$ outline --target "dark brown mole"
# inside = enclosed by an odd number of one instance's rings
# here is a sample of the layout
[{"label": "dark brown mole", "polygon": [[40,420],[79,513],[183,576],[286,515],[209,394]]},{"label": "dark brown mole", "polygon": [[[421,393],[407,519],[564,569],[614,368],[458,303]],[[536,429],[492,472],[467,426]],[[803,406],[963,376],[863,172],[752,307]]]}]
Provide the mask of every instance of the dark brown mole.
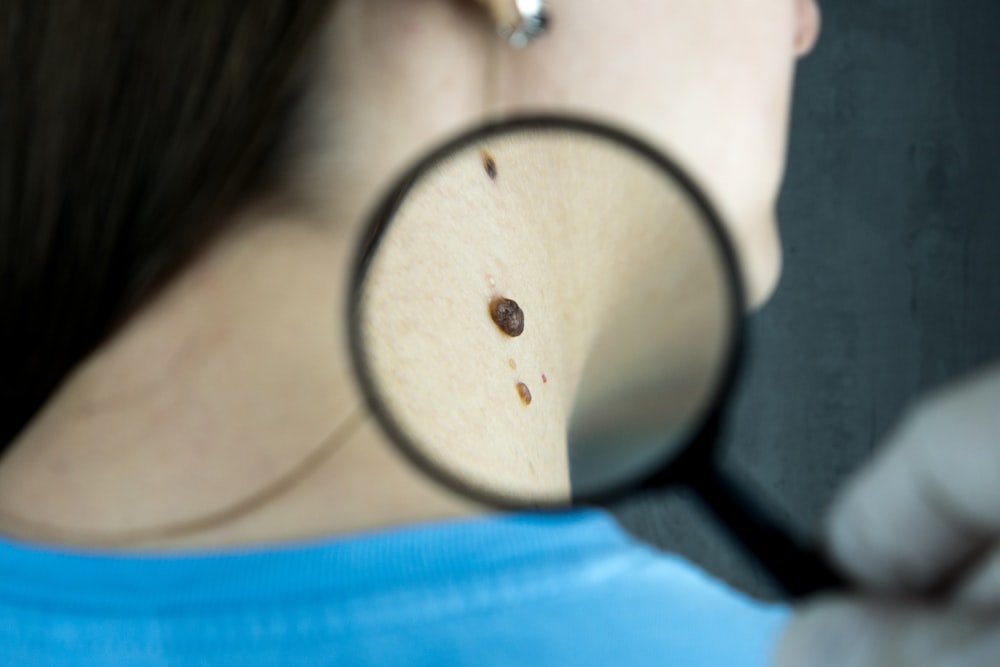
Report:
[{"label": "dark brown mole", "polygon": [[526,406],[530,405],[532,398],[531,393],[527,385],[523,382],[519,382],[516,386],[517,391],[522,403]]},{"label": "dark brown mole", "polygon": [[493,155],[484,149],[481,149],[481,156],[484,169],[488,176],[493,180],[495,180],[497,176],[497,166]]},{"label": "dark brown mole", "polygon": [[503,332],[509,336],[514,337],[520,336],[524,329],[524,313],[515,301],[502,297],[496,297],[489,303],[489,310],[491,317],[495,323]]}]

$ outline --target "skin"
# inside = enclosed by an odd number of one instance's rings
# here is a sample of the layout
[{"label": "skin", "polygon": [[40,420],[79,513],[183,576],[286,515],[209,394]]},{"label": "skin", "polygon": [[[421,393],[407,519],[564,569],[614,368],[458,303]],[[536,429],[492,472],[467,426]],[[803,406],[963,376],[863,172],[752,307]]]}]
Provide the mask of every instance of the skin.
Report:
[{"label": "skin", "polygon": [[[350,264],[364,216],[394,173],[442,139],[486,117],[520,111],[570,112],[604,119],[646,138],[684,163],[717,203],[736,242],[753,304],[770,294],[781,266],[773,210],[783,169],[790,88],[796,58],[811,49],[818,32],[818,10],[811,0],[634,0],[613,11],[601,0],[552,1],[554,30],[530,48],[515,52],[498,40],[477,3],[436,0],[342,0],[329,18],[321,56],[325,64],[301,129],[302,158],[289,176],[292,190],[308,206],[294,208],[265,203],[247,207],[238,226],[190,266],[164,293],[77,369],[0,463],[0,529],[29,538],[72,542],[103,541],[126,547],[173,547],[270,541],[346,532],[488,511],[437,486],[404,461],[367,412],[351,369],[342,314]],[[333,456],[315,464],[288,489],[238,517],[170,537],[113,538],[131,531],[183,521],[239,503],[294,469],[338,426],[354,418],[360,423]],[[607,322],[594,321],[590,330],[559,329],[563,312],[525,313],[535,327],[556,331],[567,369],[582,364],[584,340]],[[568,385],[560,409],[543,410],[542,384],[534,381],[531,414],[541,416],[536,428],[557,438],[573,393]],[[540,262],[520,273],[525,284],[560,284],[562,277]],[[581,261],[603,256],[609,249],[597,242],[574,249]],[[464,248],[486,267],[495,258],[469,237]],[[518,356],[518,368],[549,359],[543,346]],[[473,363],[508,357],[498,338]],[[450,285],[446,298],[460,300],[483,285]],[[527,412],[508,382],[504,394],[520,416]],[[559,374],[548,369],[545,391],[559,389]],[[554,286],[556,301],[571,301],[577,294]],[[489,400],[470,389],[470,400]]]}]

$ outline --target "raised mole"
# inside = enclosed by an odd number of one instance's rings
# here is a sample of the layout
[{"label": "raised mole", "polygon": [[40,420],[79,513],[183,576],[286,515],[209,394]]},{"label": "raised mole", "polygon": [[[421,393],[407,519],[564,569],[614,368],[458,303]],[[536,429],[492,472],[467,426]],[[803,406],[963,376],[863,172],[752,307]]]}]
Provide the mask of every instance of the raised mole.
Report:
[{"label": "raised mole", "polygon": [[524,329],[524,316],[523,312],[516,302],[510,299],[502,297],[496,297],[489,303],[489,310],[491,317],[500,330],[512,338],[521,335]]},{"label": "raised mole", "polygon": [[527,385],[523,382],[519,382],[516,386],[517,391],[522,403],[526,406],[530,405],[532,398],[531,393]]}]

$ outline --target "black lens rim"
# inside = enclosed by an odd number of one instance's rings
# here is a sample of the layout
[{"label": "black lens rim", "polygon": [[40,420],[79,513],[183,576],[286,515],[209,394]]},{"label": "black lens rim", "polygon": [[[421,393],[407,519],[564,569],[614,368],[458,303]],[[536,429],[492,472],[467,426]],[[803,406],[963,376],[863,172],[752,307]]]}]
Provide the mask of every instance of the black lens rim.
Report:
[{"label": "black lens rim", "polygon": [[425,474],[446,488],[477,501],[505,510],[544,509],[564,509],[569,506],[605,504],[651,488],[683,481],[686,465],[675,465],[679,458],[690,460],[691,456],[678,457],[667,454],[644,474],[590,494],[574,496],[566,501],[516,501],[504,495],[464,483],[424,456],[394,419],[380,398],[371,370],[365,360],[360,322],[361,286],[383,236],[406,194],[420,175],[459,150],[496,136],[522,131],[554,130],[584,133],[621,144],[647,160],[673,179],[702,215],[719,252],[729,293],[730,343],[713,397],[697,421],[685,446],[686,454],[696,447],[698,460],[711,460],[715,448],[718,422],[739,375],[745,338],[746,299],[736,251],[720,215],[703,189],[680,164],[636,136],[599,121],[587,118],[540,114],[514,117],[487,123],[460,133],[418,160],[393,183],[370,216],[359,240],[350,282],[346,318],[354,371],[370,408],[380,426],[407,459]]}]

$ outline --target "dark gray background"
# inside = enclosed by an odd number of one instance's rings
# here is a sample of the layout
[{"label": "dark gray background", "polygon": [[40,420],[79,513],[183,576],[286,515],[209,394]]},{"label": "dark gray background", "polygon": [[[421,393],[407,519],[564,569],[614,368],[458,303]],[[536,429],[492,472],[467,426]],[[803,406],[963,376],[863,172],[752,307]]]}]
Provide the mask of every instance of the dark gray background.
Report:
[{"label": "dark gray background", "polygon": [[[1000,153],[1000,0],[837,0],[823,3],[824,25],[820,43],[798,72],[787,179],[778,209],[786,261],[782,281],[771,303],[750,319],[750,358],[727,425],[725,467],[750,482],[796,527],[814,528],[840,482],[868,457],[908,403],[920,393],[990,360],[1000,359],[1000,177],[996,166]],[[767,597],[775,592],[765,574],[737,551],[694,501],[676,493],[658,493],[620,503],[612,508],[626,528],[658,546],[679,552],[750,593]]]}]

